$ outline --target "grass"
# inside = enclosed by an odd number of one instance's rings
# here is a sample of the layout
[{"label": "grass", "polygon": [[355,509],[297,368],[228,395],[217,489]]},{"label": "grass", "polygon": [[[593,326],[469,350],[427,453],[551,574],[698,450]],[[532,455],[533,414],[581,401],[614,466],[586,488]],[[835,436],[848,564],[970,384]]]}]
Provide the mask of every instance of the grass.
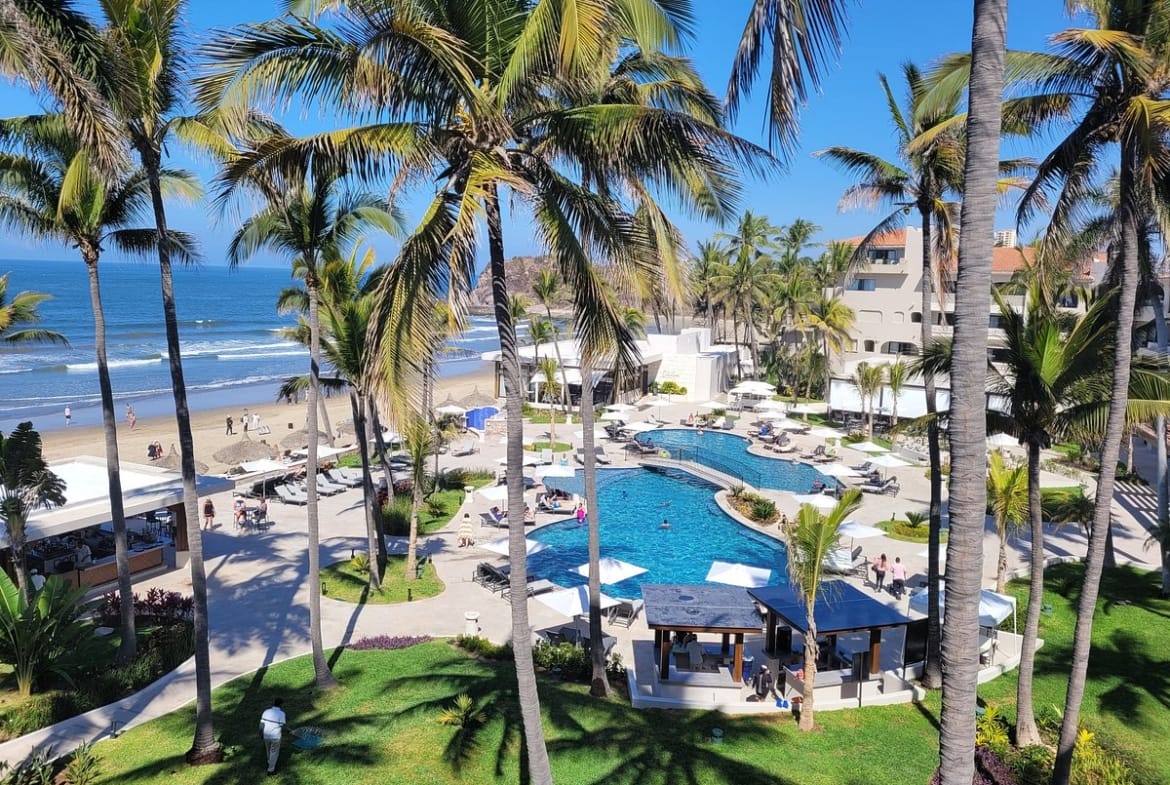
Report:
[{"label": "grass", "polygon": [[[926,522],[917,527],[917,536],[907,532],[907,523],[904,519],[895,521],[879,521],[875,525],[884,531],[890,539],[899,541],[915,543],[927,543],[929,539],[929,526]],[[940,532],[940,543],[946,544],[948,537],[948,532],[944,530]],[[899,523],[903,524],[902,531],[895,531],[895,526]]]},{"label": "grass", "polygon": [[[344,686],[324,693],[314,691],[311,659],[302,656],[233,682],[215,692],[217,734],[230,748],[225,764],[188,769],[181,758],[190,744],[194,711],[188,708],[136,728],[98,746],[102,785],[135,785],[164,781],[178,785],[241,785],[255,783],[263,770],[262,751],[256,732],[257,718],[275,695],[284,696],[290,727],[313,725],[324,730],[326,744],[314,752],[293,752],[285,743],[279,775],[267,781],[315,785],[374,785],[520,782],[521,730],[511,663],[479,662],[440,640],[399,651],[334,651],[334,672]],[[898,780],[925,783],[937,759],[936,731],[937,697],[920,707],[897,706],[821,714],[822,732],[800,734],[790,716],[732,718],[715,712],[634,711],[617,699],[602,701],[587,697],[588,687],[542,678],[540,684],[546,738],[557,783],[615,783],[713,785],[864,785],[889,779],[892,749],[896,749]],[[486,723],[467,731],[438,724],[437,714],[465,692],[487,711]],[[724,731],[724,744],[714,747],[708,739],[716,726]]]},{"label": "grass", "polygon": [[533,424],[550,424],[554,416],[556,424],[566,424],[566,412],[555,410],[550,413],[549,409],[533,407],[526,404],[523,411],[523,417]]},{"label": "grass", "polygon": [[[1170,600],[1160,599],[1160,573],[1144,572],[1122,567],[1105,570],[1093,632],[1093,644],[1080,722],[1112,750],[1121,754],[1138,783],[1170,783],[1170,759],[1165,754],[1165,739],[1170,736],[1170,628]],[[1052,606],[1052,614],[1040,616],[1040,636],[1046,643],[1037,654],[1033,704],[1039,719],[1063,709],[1071,660],[1072,640],[1083,572],[1081,564],[1062,564],[1046,569],[1044,602]],[[979,687],[980,697],[990,704],[999,706],[1014,723],[1017,676],[1015,672]],[[1007,589],[1019,599],[1020,626],[1026,611],[1028,583],[1014,580]]]},{"label": "grass", "polygon": [[532,443],[524,445],[525,449],[531,451],[539,451],[547,449],[551,449],[555,453],[567,452],[573,449],[571,444],[562,442],[551,443],[548,441],[536,441]]},{"label": "grass", "polygon": [[[419,511],[419,534],[428,534],[443,528],[450,522],[462,504],[465,495],[461,489],[448,489],[434,492],[425,500]],[[409,515],[411,507],[411,499],[408,493],[396,497],[386,509],[390,511],[388,517],[398,516],[405,522],[398,525],[409,526]],[[402,536],[406,531],[398,531],[397,526],[393,520],[387,520],[388,533]],[[434,510],[430,505],[434,502]]]},{"label": "grass", "polygon": [[423,599],[436,596],[443,592],[445,586],[437,576],[434,566],[429,561],[425,564],[421,575],[417,580],[410,582],[405,581],[406,556],[390,556],[382,578],[382,589],[377,592],[368,592],[368,573],[364,570],[358,570],[347,560],[328,565],[321,570],[322,593],[333,599],[352,603],[391,604],[408,602],[408,589],[412,599]]}]

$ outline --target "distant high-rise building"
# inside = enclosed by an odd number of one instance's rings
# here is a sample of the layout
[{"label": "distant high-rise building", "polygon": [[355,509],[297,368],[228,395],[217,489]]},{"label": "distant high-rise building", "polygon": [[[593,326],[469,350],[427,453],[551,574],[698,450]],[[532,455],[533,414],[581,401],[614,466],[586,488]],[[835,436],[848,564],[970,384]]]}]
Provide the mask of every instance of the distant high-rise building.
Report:
[{"label": "distant high-rise building", "polygon": [[1013,229],[1005,229],[1003,230],[998,230],[994,232],[994,246],[999,247],[1017,247],[1017,232]]}]

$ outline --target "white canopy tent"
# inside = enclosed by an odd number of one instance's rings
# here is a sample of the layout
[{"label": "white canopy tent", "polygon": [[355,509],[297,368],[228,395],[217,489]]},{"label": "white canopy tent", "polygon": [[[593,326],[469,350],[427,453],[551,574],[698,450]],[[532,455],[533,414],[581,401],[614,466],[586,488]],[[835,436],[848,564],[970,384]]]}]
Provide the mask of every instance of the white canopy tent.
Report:
[{"label": "white canopy tent", "polygon": [[[1010,616],[1013,618],[1013,632],[1017,631],[1017,605],[1015,597],[1004,594],[999,594],[989,589],[980,589],[979,622],[981,627],[996,627]],[[923,589],[910,596],[909,601],[909,607],[920,613],[927,614],[928,592]],[[940,617],[945,615],[945,605],[946,591],[945,587],[940,587],[939,594]]]},{"label": "white canopy tent", "polygon": [[[534,599],[566,616],[574,617],[586,614],[589,610],[588,591],[586,586],[580,586],[539,595]],[[599,605],[602,610],[618,604],[620,602],[601,592]]]},{"label": "white canopy tent", "polygon": [[[501,555],[507,556],[509,553],[509,539],[505,537],[490,541],[478,546],[482,548]],[[529,555],[540,552],[548,548],[546,544],[538,541],[525,538],[526,552]]]},{"label": "white canopy tent", "polygon": [[[647,572],[646,568],[610,557],[604,557],[599,560],[599,567],[600,583],[613,585],[627,579]],[[588,578],[589,572],[589,564],[585,563],[573,569],[578,574]]]},{"label": "white canopy tent", "polygon": [[830,496],[822,494],[794,494],[793,499],[800,505],[808,504],[816,508],[823,510],[833,509],[837,504],[837,500]]},{"label": "white canopy tent", "polygon": [[739,563],[732,563],[716,560],[712,564],[706,576],[706,581],[750,588],[764,586],[770,581],[772,573],[770,569],[755,567]]}]

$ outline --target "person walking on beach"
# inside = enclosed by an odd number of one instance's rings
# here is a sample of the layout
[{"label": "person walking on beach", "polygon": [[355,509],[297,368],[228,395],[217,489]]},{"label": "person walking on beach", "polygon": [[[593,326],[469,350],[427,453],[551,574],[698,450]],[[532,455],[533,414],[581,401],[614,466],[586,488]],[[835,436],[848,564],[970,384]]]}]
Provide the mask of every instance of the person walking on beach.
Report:
[{"label": "person walking on beach", "polygon": [[129,425],[130,430],[133,430],[135,426],[137,418],[131,405],[127,403],[126,410],[126,420]]},{"label": "person walking on beach", "polygon": [[67,405],[64,410],[65,426],[67,428],[70,426],[72,417],[71,408]]},{"label": "person walking on beach", "polygon": [[286,715],[282,708],[283,700],[278,697],[273,700],[272,706],[263,712],[260,722],[260,729],[266,753],[267,771],[268,776],[275,774],[280,752],[283,729],[286,724]]},{"label": "person walking on beach", "polygon": [[259,432],[260,426],[261,416],[257,413],[254,412],[251,416],[251,430],[255,432]]},{"label": "person walking on beach", "polygon": [[248,409],[244,408],[241,418],[241,422],[243,430],[244,435],[247,435],[249,428],[249,418]]},{"label": "person walking on beach", "polygon": [[215,508],[211,498],[207,498],[204,503],[203,508],[204,528],[211,531],[214,527]]},{"label": "person walking on beach", "polygon": [[225,435],[234,435],[233,426],[233,419],[231,415],[226,416],[226,430]]}]

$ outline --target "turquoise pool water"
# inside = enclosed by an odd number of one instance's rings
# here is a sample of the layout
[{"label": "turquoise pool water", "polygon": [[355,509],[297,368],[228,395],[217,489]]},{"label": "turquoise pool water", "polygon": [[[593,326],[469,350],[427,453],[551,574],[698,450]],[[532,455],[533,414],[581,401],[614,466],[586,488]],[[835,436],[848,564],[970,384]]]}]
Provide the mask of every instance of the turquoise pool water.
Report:
[{"label": "turquoise pool water", "polygon": [[[609,469],[598,471],[601,554],[647,568],[647,572],[617,584],[603,584],[603,592],[616,597],[639,598],[642,583],[703,583],[713,560],[741,563],[773,570],[772,583],[784,583],[786,564],[784,548],[778,541],[755,532],[729,518],[714,502],[715,486],[677,470]],[[563,586],[583,585],[587,580],[573,570],[588,561],[587,530],[572,519],[541,527],[529,536],[550,547],[529,557],[532,574]],[[579,470],[574,478],[548,478],[546,485],[583,495],[583,474]],[[660,528],[664,518],[670,522],[670,528]]]},{"label": "turquoise pool water", "polygon": [[763,457],[747,452],[747,442],[743,436],[722,432],[687,428],[683,429],[661,429],[638,434],[638,441],[668,450],[673,458],[697,462],[737,478],[754,487],[788,491],[801,494],[810,492],[817,480],[832,487],[837,482],[820,473],[814,466],[789,460]]}]

